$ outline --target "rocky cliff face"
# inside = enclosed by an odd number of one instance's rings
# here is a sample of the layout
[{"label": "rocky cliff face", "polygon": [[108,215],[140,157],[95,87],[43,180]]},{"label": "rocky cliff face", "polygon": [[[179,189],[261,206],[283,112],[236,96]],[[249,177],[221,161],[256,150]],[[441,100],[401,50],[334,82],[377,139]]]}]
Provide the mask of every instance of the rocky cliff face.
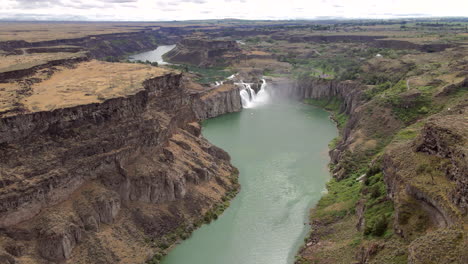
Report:
[{"label": "rocky cliff face", "polygon": [[465,216],[468,214],[468,149],[466,148],[468,136],[468,125],[464,117],[467,111],[467,107],[454,109],[447,115],[432,119],[425,124],[421,135],[416,143],[416,151],[448,160],[449,162],[445,172],[446,178],[455,183],[456,187],[448,193],[451,202],[457,206]]},{"label": "rocky cliff face", "polygon": [[467,166],[468,162],[467,157],[466,141],[468,128],[463,120],[467,107],[457,107],[457,108],[429,119],[421,130],[419,136],[414,140],[392,145],[384,156],[384,172],[389,194],[392,198],[398,201],[396,229],[401,234],[407,237],[405,226],[409,219],[400,220],[408,217],[408,197],[413,201],[420,204],[420,208],[425,211],[433,224],[439,227],[449,227],[461,225],[463,217],[467,215],[468,185],[467,179],[468,171]]},{"label": "rocky cliff face", "polygon": [[468,185],[467,178],[468,173],[466,163],[468,165],[466,144],[468,127],[463,120],[467,110],[466,105],[435,115],[427,120],[415,139],[392,143],[385,153],[383,161],[383,170],[389,196],[395,203],[395,219],[393,227],[396,233],[410,241],[409,247],[408,263],[429,263],[436,258],[445,263],[465,263],[468,258],[466,247],[466,232],[463,227],[467,216]]},{"label": "rocky cliff face", "polygon": [[166,54],[165,55],[166,60],[171,62],[178,63],[189,64],[199,66],[224,66],[228,65],[240,57],[240,49],[235,41],[201,39],[187,38],[177,44],[176,48]]},{"label": "rocky cliff face", "polygon": [[217,87],[205,92],[199,99],[195,101],[194,106],[194,111],[198,118],[203,120],[221,115],[226,113],[237,112],[241,111],[242,107],[240,94],[239,87],[232,84],[224,84],[224,85]]},{"label": "rocky cliff face", "polygon": [[340,97],[343,101],[340,111],[344,112],[348,115],[355,111],[362,102],[362,84],[351,81],[340,81],[317,79],[305,79],[298,81],[291,87],[289,92],[291,96],[300,100],[310,98],[314,99],[323,98]]},{"label": "rocky cliff face", "polygon": [[308,36],[294,36],[277,34],[272,38],[279,40],[287,40],[294,43],[311,42],[329,43],[338,42],[359,42],[366,43],[371,46],[379,48],[404,49],[412,49],[421,51],[426,52],[439,52],[451,47],[453,46],[449,44],[418,44],[407,41],[399,40],[387,40],[385,36],[376,36],[354,35],[336,35],[328,36],[324,35]]},{"label": "rocky cliff face", "polygon": [[174,243],[165,236],[181,228],[185,231],[192,229],[203,214],[221,200],[225,193],[234,189],[232,174],[236,172],[229,162],[229,155],[206,141],[200,134],[197,118],[208,117],[234,107],[234,103],[224,108],[218,104],[218,110],[200,111],[198,95],[185,89],[180,75],[170,74],[144,81],[144,90],[130,96],[111,99],[102,102],[45,112],[41,112],[5,117],[0,120],[1,185],[0,202],[0,259],[10,263],[141,263],[165,247],[156,245]]}]

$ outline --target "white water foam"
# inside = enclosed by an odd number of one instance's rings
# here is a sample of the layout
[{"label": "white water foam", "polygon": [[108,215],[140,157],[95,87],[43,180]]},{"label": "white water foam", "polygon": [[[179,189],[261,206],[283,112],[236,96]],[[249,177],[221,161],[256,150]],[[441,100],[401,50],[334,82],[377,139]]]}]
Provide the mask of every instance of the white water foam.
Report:
[{"label": "white water foam", "polygon": [[237,74],[234,74],[228,77],[227,76],[227,80],[231,80],[236,77]]},{"label": "white water foam", "polygon": [[251,84],[247,83],[245,83],[242,81],[239,83],[234,83],[237,85],[241,87],[241,89],[240,94],[243,108],[254,108],[265,104],[269,102],[270,96],[268,92],[266,80],[262,79],[262,84],[260,89],[257,94],[251,87]]}]

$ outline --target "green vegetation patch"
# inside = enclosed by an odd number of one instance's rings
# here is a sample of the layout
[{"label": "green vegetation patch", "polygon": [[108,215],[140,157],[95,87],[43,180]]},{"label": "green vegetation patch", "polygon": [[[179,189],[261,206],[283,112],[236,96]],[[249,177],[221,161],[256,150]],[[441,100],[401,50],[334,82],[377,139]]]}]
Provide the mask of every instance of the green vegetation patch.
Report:
[{"label": "green vegetation patch", "polygon": [[328,193],[321,198],[316,207],[314,213],[314,218],[320,218],[324,220],[327,219],[331,220],[335,218],[341,218],[349,214],[353,214],[355,211],[355,205],[358,200],[361,187],[360,182],[356,181],[357,175],[338,181],[334,179],[327,183],[327,187]]},{"label": "green vegetation patch", "polygon": [[390,236],[392,232],[391,229],[391,224],[394,210],[392,201],[387,198],[386,186],[383,178],[383,174],[380,170],[380,165],[374,165],[367,171],[366,176],[362,190],[362,197],[365,198],[365,209],[364,216],[365,222],[364,235],[369,236],[381,237],[382,236]]},{"label": "green vegetation patch", "polygon": [[372,99],[372,98],[381,93],[392,87],[392,83],[389,81],[382,82],[378,81],[373,81],[371,82],[375,82],[380,83],[371,88],[366,90],[364,93],[364,95],[368,101],[369,100]]},{"label": "green vegetation patch", "polygon": [[[367,96],[379,96],[378,100],[390,106],[394,115],[406,124],[410,124],[417,119],[422,117],[428,114],[437,112],[441,108],[434,107],[432,104],[432,98],[430,93],[424,92],[416,92],[408,91],[406,81],[402,80],[390,87],[388,82],[378,85],[369,91],[366,92]],[[381,92],[378,90],[384,90]]]},{"label": "green vegetation patch", "polygon": [[416,138],[416,137],[419,133],[422,127],[424,126],[425,122],[421,121],[419,121],[401,130],[394,136],[394,140],[399,141],[403,141],[412,140]]}]

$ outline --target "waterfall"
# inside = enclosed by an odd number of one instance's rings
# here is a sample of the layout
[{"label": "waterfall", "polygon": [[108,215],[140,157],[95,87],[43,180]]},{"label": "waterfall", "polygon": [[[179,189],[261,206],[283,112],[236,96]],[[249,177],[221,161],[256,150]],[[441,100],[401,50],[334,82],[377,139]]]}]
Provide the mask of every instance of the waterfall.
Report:
[{"label": "waterfall", "polygon": [[251,87],[251,84],[247,83],[245,83],[242,81],[239,83],[234,83],[237,85],[241,87],[241,89],[240,94],[243,108],[251,108],[259,106],[264,104],[268,102],[269,98],[269,95],[267,89],[266,90],[267,86],[266,80],[262,79],[262,84],[260,89],[257,94]]}]

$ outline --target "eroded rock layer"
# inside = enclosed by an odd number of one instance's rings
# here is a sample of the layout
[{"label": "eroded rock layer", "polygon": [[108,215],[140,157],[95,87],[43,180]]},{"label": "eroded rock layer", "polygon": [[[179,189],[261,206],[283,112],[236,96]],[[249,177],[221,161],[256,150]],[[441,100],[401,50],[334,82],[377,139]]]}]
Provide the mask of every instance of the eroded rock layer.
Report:
[{"label": "eroded rock layer", "polygon": [[230,157],[226,152],[210,144],[202,137],[193,103],[201,100],[198,93],[186,89],[181,75],[172,73],[146,80],[143,84],[144,89],[132,95],[109,99],[99,103],[93,103],[50,111],[36,112],[5,117],[0,120],[0,176],[1,181],[0,206],[0,257],[4,263],[142,263],[160,250],[154,243],[169,244],[174,241],[166,241],[166,236],[183,227],[185,232],[193,229],[203,214],[219,202],[226,192],[232,192],[235,187],[233,175],[237,172],[229,163]]}]

